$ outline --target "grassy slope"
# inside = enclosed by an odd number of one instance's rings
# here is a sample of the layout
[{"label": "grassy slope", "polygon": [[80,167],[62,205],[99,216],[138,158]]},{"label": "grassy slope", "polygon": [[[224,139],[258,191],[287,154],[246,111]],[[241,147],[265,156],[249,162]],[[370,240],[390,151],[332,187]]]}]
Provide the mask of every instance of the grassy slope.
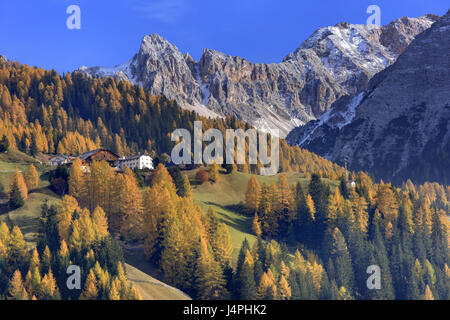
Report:
[{"label": "grassy slope", "polygon": [[126,264],[127,277],[140,292],[144,300],[190,300],[190,297],[185,294],[177,289],[169,286],[162,282],[150,276],[136,268],[128,264]]},{"label": "grassy slope", "polygon": [[[30,164],[34,164],[40,173],[44,173],[47,169],[47,167],[38,161],[31,157],[19,151],[10,150],[8,153],[0,153],[0,183],[4,186],[5,190],[8,190],[11,179],[16,169],[16,168],[23,172],[28,168]],[[40,186],[45,187],[49,185],[47,180],[40,179]]]},{"label": "grassy slope", "polygon": [[[41,207],[44,201],[48,201],[49,204],[59,204],[61,199],[48,188],[41,188],[29,194],[24,206],[15,210],[0,214],[0,222],[5,221],[10,225],[15,225],[19,226],[27,242],[30,246],[34,246],[37,241],[39,225],[39,219],[41,212]],[[5,210],[4,203],[2,203],[2,210]]]},{"label": "grassy slope", "polygon": [[[42,203],[47,200],[51,204],[58,204],[60,201],[59,197],[49,189],[47,188],[49,184],[47,180],[40,179],[40,188],[30,193],[23,207],[10,211],[7,205],[7,199],[4,197],[0,198],[0,222],[5,221],[10,225],[18,225],[21,229],[25,238],[30,246],[35,245],[37,238],[37,234]],[[47,168],[33,158],[25,154],[18,151],[9,151],[9,153],[0,153],[0,182],[7,194],[10,182],[16,168],[24,172],[32,162],[36,166],[40,174],[45,172]]]},{"label": "grassy slope", "polygon": [[[195,175],[200,169],[182,172],[188,176],[194,189],[194,201],[206,211],[210,207],[216,211],[222,221],[228,226],[231,237],[234,250],[233,255],[234,260],[236,260],[238,253],[244,239],[247,238],[252,245],[256,239],[251,230],[252,217],[246,217],[239,213],[237,206],[245,200],[245,195],[248,181],[251,175],[236,172],[232,174],[228,175],[222,172],[220,181],[216,184],[206,183],[202,185],[195,184]],[[141,246],[131,246],[124,245],[124,253],[127,263],[138,268],[144,272],[158,278],[162,277],[160,271],[153,265],[144,258],[143,250]],[[288,173],[288,180],[290,184],[296,184],[299,180],[305,188],[308,182],[303,175],[296,173]],[[259,183],[277,183],[278,176],[267,177],[257,176]],[[176,292],[175,295],[172,299],[177,299]],[[143,285],[137,281],[136,285]]]},{"label": "grassy slope", "polygon": [[[199,169],[191,171],[185,171],[189,178],[194,188],[194,200],[206,211],[210,206],[228,227],[232,240],[234,250],[232,258],[236,259],[242,243],[245,238],[252,244],[256,239],[251,230],[252,217],[248,217],[238,213],[236,206],[244,202],[248,180],[252,175],[236,172],[229,175],[225,174],[221,174],[221,178],[217,184],[205,183],[202,185],[196,185],[195,178],[195,174]],[[297,173],[288,173],[288,181],[290,185],[295,184],[299,181],[305,189],[310,181],[301,174]],[[269,184],[276,183],[278,179],[278,175],[274,176],[256,176],[260,184],[265,183]]]}]

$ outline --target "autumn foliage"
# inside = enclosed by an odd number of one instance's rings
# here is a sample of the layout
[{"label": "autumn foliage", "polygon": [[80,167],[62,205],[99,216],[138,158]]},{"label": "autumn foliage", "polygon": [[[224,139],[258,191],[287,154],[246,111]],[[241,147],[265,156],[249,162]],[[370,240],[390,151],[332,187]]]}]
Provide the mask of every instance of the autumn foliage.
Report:
[{"label": "autumn foliage", "polygon": [[39,188],[39,175],[34,165],[32,164],[31,164],[26,172],[24,176],[27,187],[29,191],[34,190]]},{"label": "autumn foliage", "polygon": [[196,174],[196,181],[197,181],[201,184],[202,184],[209,181],[208,173],[204,170],[199,170]]},{"label": "autumn foliage", "polygon": [[[441,300],[449,297],[450,279],[448,247],[448,233],[446,223],[446,189],[439,185],[430,183],[417,187],[409,181],[400,188],[382,182],[376,185],[367,174],[360,172],[352,177],[356,182],[356,187],[329,184],[313,174],[307,184],[289,185],[286,174],[280,174],[276,184],[268,185],[264,183],[259,187],[257,176],[252,176],[248,183],[244,213],[253,215],[252,232],[259,237],[251,248],[247,240],[242,245],[233,279],[234,289],[231,296],[237,299],[332,299],[344,300],[361,299],[435,299],[438,295]],[[365,273],[367,267],[375,262],[382,269],[382,290],[367,290]],[[293,251],[287,248],[284,243],[297,250],[292,258]]]},{"label": "autumn foliage", "polygon": [[[124,155],[153,150],[159,154],[170,153],[174,145],[171,139],[171,133],[178,128],[192,128],[194,121],[202,121],[204,131],[213,128],[220,130],[225,136],[226,129],[248,129],[248,125],[231,116],[213,119],[201,117],[195,113],[183,109],[174,102],[162,96],[154,96],[146,93],[142,87],[135,86],[128,82],[110,78],[91,78],[81,72],[66,73],[62,76],[55,72],[16,63],[0,63],[0,138],[4,136],[10,149],[17,150],[33,155],[41,152],[48,154],[61,153],[71,155],[76,155],[101,147],[110,149],[117,154]],[[343,174],[343,168],[297,146],[289,146],[285,140],[280,139],[280,169],[286,172],[293,171],[310,175],[316,173],[323,177],[336,179]],[[259,174],[260,165],[237,165],[240,172]],[[217,176],[213,174],[210,178],[214,181]]]},{"label": "autumn foliage", "polygon": [[[113,244],[107,229],[107,220],[103,211],[98,207],[92,215],[87,209],[80,209],[75,199],[69,196],[65,196],[60,211],[55,207],[42,206],[42,218],[44,235],[39,241],[37,248],[29,251],[23,235],[17,226],[10,230],[3,221],[0,225],[0,268],[2,272],[2,279],[9,279],[3,287],[4,282],[0,282],[0,293],[9,299],[20,300],[99,299],[143,299],[137,289],[130,285],[126,278],[120,248]],[[68,290],[66,283],[67,279],[67,269],[71,265],[81,265],[85,267],[86,276],[81,277],[85,280],[82,290]],[[52,240],[60,238],[59,243]]]}]

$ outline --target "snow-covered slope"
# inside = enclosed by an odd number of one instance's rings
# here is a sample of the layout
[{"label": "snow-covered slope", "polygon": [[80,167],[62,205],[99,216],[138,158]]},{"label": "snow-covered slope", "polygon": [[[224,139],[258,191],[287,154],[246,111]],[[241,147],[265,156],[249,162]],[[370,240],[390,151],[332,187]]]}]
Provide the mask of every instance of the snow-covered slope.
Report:
[{"label": "snow-covered slope", "polygon": [[343,97],[333,104],[332,108],[318,119],[292,131],[287,138],[288,142],[310,150],[335,162],[343,163],[346,158],[351,169],[369,171],[377,177],[398,183],[409,178],[416,182],[434,181],[449,184],[450,178],[450,11],[431,27],[416,37],[394,64],[373,77],[367,88],[352,96]]}]

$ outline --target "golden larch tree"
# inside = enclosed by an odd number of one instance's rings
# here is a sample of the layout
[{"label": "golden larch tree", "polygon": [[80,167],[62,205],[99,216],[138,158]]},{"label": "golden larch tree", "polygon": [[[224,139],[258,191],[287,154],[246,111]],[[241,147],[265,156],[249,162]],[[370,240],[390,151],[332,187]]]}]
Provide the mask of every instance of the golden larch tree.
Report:
[{"label": "golden larch tree", "polygon": [[96,239],[96,231],[94,225],[90,216],[90,214],[89,210],[85,208],[81,211],[80,216],[78,220],[79,221],[80,233],[81,238],[84,244],[89,245],[93,243]]},{"label": "golden larch tree", "polygon": [[290,187],[287,180],[287,176],[284,172],[279,175],[277,186],[279,191],[280,203],[281,218],[286,221],[290,222],[294,220],[296,216],[295,203],[291,188]]},{"label": "golden larch tree", "polygon": [[203,238],[200,243],[199,255],[197,259],[197,268],[195,272],[196,276],[196,286],[198,293],[200,299],[218,299],[223,298],[225,291],[225,281],[222,270],[218,262],[214,260],[211,253],[208,249],[206,241]]},{"label": "golden larch tree", "polygon": [[88,181],[86,205],[89,211],[93,212],[97,206],[101,206],[106,212],[110,212],[113,205],[115,201],[113,201],[113,195],[112,193],[113,189],[114,173],[110,165],[105,161],[93,161],[93,162],[90,168],[90,173]]},{"label": "golden larch tree", "polygon": [[214,161],[214,163],[210,165],[209,172],[209,176],[210,180],[216,183],[220,180],[219,168],[217,164]]},{"label": "golden larch tree", "polygon": [[253,175],[252,175],[249,180],[247,186],[247,190],[245,196],[245,207],[248,213],[253,214],[258,210],[260,202],[261,194],[261,188],[255,176]]},{"label": "golden larch tree", "polygon": [[227,264],[231,266],[231,260],[232,256],[233,248],[230,235],[227,226],[223,223],[219,223],[215,232],[212,236],[211,243],[216,259],[220,264],[224,268]]},{"label": "golden larch tree", "polygon": [[333,194],[330,194],[328,198],[327,211],[327,219],[329,223],[333,226],[335,226],[335,223],[338,217],[339,216],[344,204],[344,199],[341,194],[338,187],[336,190]]},{"label": "golden larch tree", "polygon": [[60,239],[67,241],[69,240],[69,236],[72,222],[72,218],[75,211],[80,209],[77,200],[71,196],[65,195],[62,200],[62,204],[56,216],[56,217]]},{"label": "golden larch tree", "polygon": [[34,190],[39,188],[39,175],[34,165],[32,164],[31,163],[28,169],[25,174],[25,179],[27,187],[29,191]]},{"label": "golden larch tree", "polygon": [[168,189],[171,195],[176,194],[176,188],[172,178],[167,170],[164,165],[160,163],[155,170],[152,180],[152,186],[161,185]]},{"label": "golden larch tree", "polygon": [[282,300],[289,300],[291,296],[291,289],[285,277],[282,275],[280,278],[278,285],[278,289],[279,299]]},{"label": "golden larch tree", "polygon": [[389,221],[396,222],[398,215],[398,210],[399,206],[394,193],[391,188],[392,186],[389,184],[379,184],[378,191],[376,197],[376,203],[377,207],[383,215],[385,219]]},{"label": "golden larch tree", "polygon": [[435,300],[432,292],[429,286],[430,285],[427,285],[425,291],[424,296],[424,300]]},{"label": "golden larch tree", "polygon": [[36,248],[34,248],[30,261],[29,269],[32,270],[35,268],[39,269],[40,267],[40,261],[38,252]]},{"label": "golden larch tree", "polygon": [[28,197],[28,189],[25,181],[23,176],[21,172],[16,168],[16,170],[13,176],[10,186],[10,193],[15,183],[17,185],[20,192],[20,194],[23,200],[26,200]]},{"label": "golden larch tree", "polygon": [[93,300],[97,299],[98,294],[97,283],[95,274],[91,268],[85,283],[85,287],[80,297],[80,300]]},{"label": "golden larch tree", "polygon": [[81,250],[81,249],[83,242],[81,235],[80,225],[78,220],[75,220],[72,225],[72,231],[69,238],[69,244],[70,248],[73,248],[77,250]]},{"label": "golden larch tree", "polygon": [[108,221],[106,215],[104,211],[101,207],[97,206],[92,214],[92,222],[93,222],[96,234],[96,238],[99,240],[105,237],[109,234],[108,229]]},{"label": "golden larch tree", "polygon": [[48,273],[43,276],[41,283],[40,292],[44,299],[53,299],[57,297],[57,289],[56,280],[54,277],[51,269],[49,269]]},{"label": "golden larch tree", "polygon": [[254,234],[258,237],[261,237],[262,233],[261,224],[259,220],[259,218],[256,212],[255,211],[254,217],[252,223],[252,230]]},{"label": "golden larch tree", "polygon": [[21,265],[26,262],[28,262],[29,257],[28,256],[28,248],[26,242],[22,233],[18,226],[14,226],[11,232],[10,231],[10,236],[7,245],[6,244],[9,263],[9,272],[13,272],[16,267]]},{"label": "golden larch tree", "polygon": [[310,194],[308,194],[306,198],[306,206],[310,215],[312,220],[316,219],[315,218],[316,208],[315,210],[314,202]]},{"label": "golden larch tree", "polygon": [[25,290],[22,278],[22,276],[19,270],[16,270],[13,275],[9,283],[8,293],[10,298],[14,300],[24,300],[28,299],[28,294],[26,294],[26,290]]},{"label": "golden larch tree", "polygon": [[68,183],[68,188],[69,194],[75,198],[80,201],[84,197],[85,187],[84,175],[82,169],[82,163],[80,159],[76,158],[73,162],[70,168],[70,173]]},{"label": "golden larch tree", "polygon": [[109,292],[109,299],[112,300],[119,300],[121,299],[119,290],[118,286],[121,284],[118,284],[118,281],[113,281]]},{"label": "golden larch tree", "polygon": [[143,232],[145,236],[144,245],[144,250],[147,257],[149,257],[153,253],[159,236],[159,232],[163,229],[162,220],[169,221],[170,217],[174,215],[176,210],[174,199],[176,195],[171,196],[169,190],[161,185],[156,185],[147,189],[145,194],[144,207],[144,211]]},{"label": "golden larch tree", "polygon": [[271,278],[268,274],[267,272],[264,272],[262,276],[259,284],[257,290],[257,299],[261,300],[263,299],[270,294],[269,292],[275,284],[274,283],[273,277]]},{"label": "golden larch tree", "polygon": [[188,198],[192,198],[193,197],[193,193],[191,183],[190,185],[189,178],[188,179],[187,175],[183,175],[183,181],[184,197]]},{"label": "golden larch tree", "polygon": [[123,184],[122,193],[120,198],[121,214],[122,219],[120,229],[121,234],[127,239],[140,239],[143,235],[142,231],[143,219],[143,204],[142,195],[133,172],[128,167],[123,176]]}]

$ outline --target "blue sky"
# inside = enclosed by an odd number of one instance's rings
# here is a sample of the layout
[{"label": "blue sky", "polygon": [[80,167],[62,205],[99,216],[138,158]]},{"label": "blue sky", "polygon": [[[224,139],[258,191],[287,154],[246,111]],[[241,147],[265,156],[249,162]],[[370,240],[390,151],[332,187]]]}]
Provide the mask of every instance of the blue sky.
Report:
[{"label": "blue sky", "polygon": [[[188,52],[196,59],[200,58],[203,48],[212,48],[228,54],[241,56],[253,62],[279,62],[286,55],[294,50],[319,27],[331,25],[344,21],[351,23],[365,23],[368,16],[365,9],[373,3],[381,7],[381,23],[386,24],[395,19],[404,16],[420,16],[427,13],[444,14],[449,9],[448,0],[391,0],[387,1],[367,0],[320,1],[286,0],[135,0],[81,0],[51,0],[41,1],[19,0],[3,0],[0,4],[0,53],[16,61],[49,69],[55,69],[59,72],[71,71],[82,65],[93,66],[111,66],[125,62],[137,52],[143,36],[152,33],[158,33],[174,44],[183,52]],[[68,30],[65,22],[69,16],[66,12],[67,7],[74,4],[81,8],[81,30]]]}]

